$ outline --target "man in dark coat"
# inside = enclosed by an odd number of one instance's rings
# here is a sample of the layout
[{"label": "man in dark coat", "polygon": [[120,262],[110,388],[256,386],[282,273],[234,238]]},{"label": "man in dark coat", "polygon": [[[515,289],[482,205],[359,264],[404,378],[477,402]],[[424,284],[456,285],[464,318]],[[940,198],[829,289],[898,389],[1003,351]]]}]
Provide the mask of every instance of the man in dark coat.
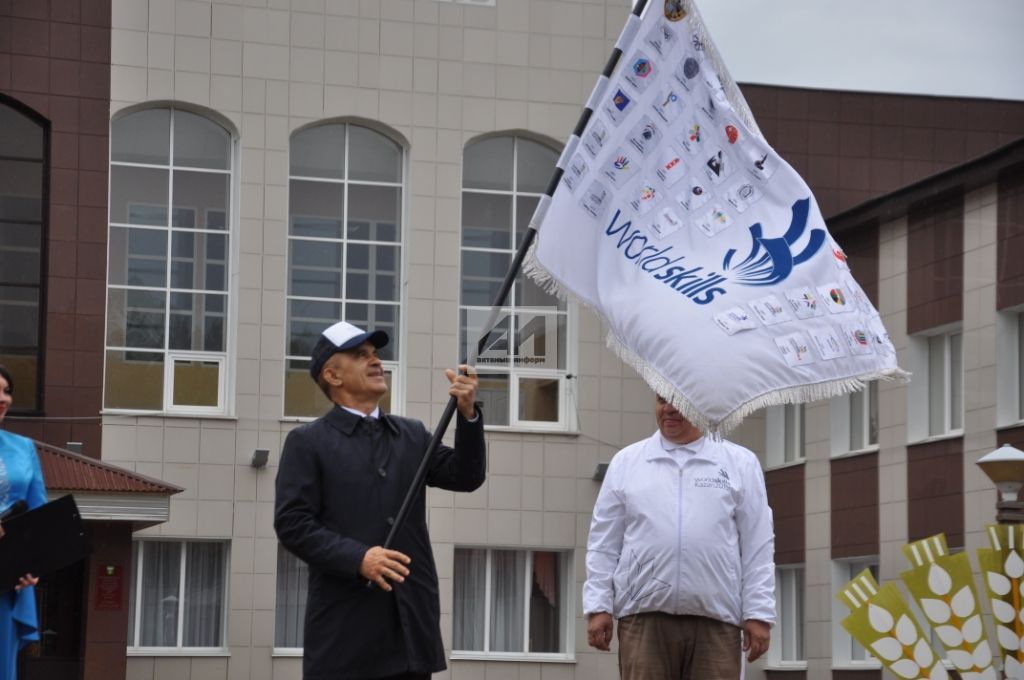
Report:
[{"label": "man in dark coat", "polygon": [[[383,413],[377,405],[387,389],[382,364],[375,352],[389,340],[383,331],[367,332],[342,321],[325,330],[313,351],[310,373],[335,405],[324,417],[291,431],[285,441],[276,482],[275,529],[283,546],[309,564],[309,583],[304,635],[304,680],[421,679],[445,668],[439,621],[438,583],[426,522],[424,493],[417,497],[390,550],[381,546],[426,450],[431,435],[421,422]],[[427,484],[454,491],[474,491],[484,482],[486,456],[482,416],[475,407],[476,375],[458,375],[449,369],[450,394],[456,398],[458,411],[454,448],[442,446],[429,466]]]}]

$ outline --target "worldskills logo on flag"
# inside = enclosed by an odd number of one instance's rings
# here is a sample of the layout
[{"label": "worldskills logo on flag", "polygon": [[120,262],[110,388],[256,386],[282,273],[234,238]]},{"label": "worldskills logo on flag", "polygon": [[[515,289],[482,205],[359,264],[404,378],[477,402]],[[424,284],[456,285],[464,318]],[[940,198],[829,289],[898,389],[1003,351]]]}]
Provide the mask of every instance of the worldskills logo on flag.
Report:
[{"label": "worldskills logo on flag", "polygon": [[739,284],[751,286],[770,286],[780,283],[789,277],[795,267],[811,259],[825,243],[825,231],[821,229],[812,229],[807,242],[798,254],[791,249],[806,231],[810,200],[805,198],[795,202],[792,207],[792,220],[788,229],[783,236],[774,238],[765,238],[761,223],[756,223],[749,227],[752,244],[751,251],[742,262],[733,264],[736,249],[730,249],[723,258],[722,269],[735,271],[732,280]]},{"label": "worldskills logo on flag", "polygon": [[[621,211],[617,211],[603,234],[613,238],[622,256],[631,261],[658,281],[670,287],[699,305],[709,304],[718,295],[726,295],[729,291],[728,284],[748,286],[775,286],[788,279],[796,267],[812,259],[825,243],[827,233],[822,229],[807,229],[810,198],[797,200],[792,206],[792,218],[788,230],[780,237],[766,237],[760,221],[747,228],[752,242],[750,252],[744,260],[734,263],[737,253],[736,249],[728,249],[722,263],[723,274],[707,270],[703,265],[689,266],[678,264],[690,257],[672,245],[661,248],[651,245],[648,238],[628,220],[620,221]],[[697,227],[710,239],[731,226],[732,220],[723,209],[716,205],[697,222]],[[660,196],[654,184],[645,180],[636,189],[630,205],[638,216],[646,215]],[[826,296],[836,308],[845,306],[845,298],[839,286],[830,286]],[[778,312],[771,315],[788,314],[779,302],[772,299],[763,304]],[[668,228],[653,228],[654,232],[663,237],[675,230]]]}]

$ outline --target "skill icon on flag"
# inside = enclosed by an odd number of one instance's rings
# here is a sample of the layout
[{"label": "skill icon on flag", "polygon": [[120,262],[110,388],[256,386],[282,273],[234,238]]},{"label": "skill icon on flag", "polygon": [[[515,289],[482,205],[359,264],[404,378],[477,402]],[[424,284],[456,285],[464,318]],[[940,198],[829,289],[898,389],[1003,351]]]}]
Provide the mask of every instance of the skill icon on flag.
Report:
[{"label": "skill icon on flag", "polygon": [[608,131],[604,122],[598,119],[590,128],[584,138],[583,145],[587,152],[592,158],[596,158],[601,152],[608,137]]},{"label": "skill icon on flag", "polygon": [[631,60],[630,70],[625,76],[626,81],[632,85],[639,93],[643,93],[654,79],[655,67],[650,57],[643,52],[637,52]]},{"label": "skill icon on flag", "polygon": [[612,122],[617,125],[630,113],[635,106],[634,100],[621,89],[617,89],[606,106],[605,111]]},{"label": "skill icon on flag", "polygon": [[646,39],[646,44],[652,48],[661,57],[665,57],[672,49],[677,39],[676,35],[672,28],[665,22],[660,22],[648,32]]},{"label": "skill icon on flag", "polygon": [[653,108],[663,122],[671,124],[679,117],[683,109],[682,99],[681,94],[677,91],[677,87],[670,83],[662,86],[660,96],[654,101]]}]

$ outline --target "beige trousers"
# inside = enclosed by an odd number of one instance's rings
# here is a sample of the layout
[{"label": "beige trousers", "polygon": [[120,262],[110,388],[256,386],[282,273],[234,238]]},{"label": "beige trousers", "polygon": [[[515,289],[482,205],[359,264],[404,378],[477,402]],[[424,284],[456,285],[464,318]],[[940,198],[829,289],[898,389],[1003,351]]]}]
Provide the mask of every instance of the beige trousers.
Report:
[{"label": "beige trousers", "polygon": [[623,617],[618,623],[619,657],[620,677],[624,680],[740,680],[742,655],[741,644],[741,629],[733,625],[705,617],[674,615],[656,612]]}]

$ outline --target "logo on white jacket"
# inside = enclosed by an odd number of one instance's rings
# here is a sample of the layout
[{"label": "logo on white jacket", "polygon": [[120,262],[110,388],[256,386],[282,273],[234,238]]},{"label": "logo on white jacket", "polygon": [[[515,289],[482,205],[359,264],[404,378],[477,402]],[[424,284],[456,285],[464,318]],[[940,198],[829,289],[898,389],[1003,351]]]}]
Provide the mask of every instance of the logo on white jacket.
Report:
[{"label": "logo on white jacket", "polygon": [[716,477],[696,477],[694,480],[694,488],[709,488],[730,489],[730,481],[728,473],[724,468],[720,468]]}]

